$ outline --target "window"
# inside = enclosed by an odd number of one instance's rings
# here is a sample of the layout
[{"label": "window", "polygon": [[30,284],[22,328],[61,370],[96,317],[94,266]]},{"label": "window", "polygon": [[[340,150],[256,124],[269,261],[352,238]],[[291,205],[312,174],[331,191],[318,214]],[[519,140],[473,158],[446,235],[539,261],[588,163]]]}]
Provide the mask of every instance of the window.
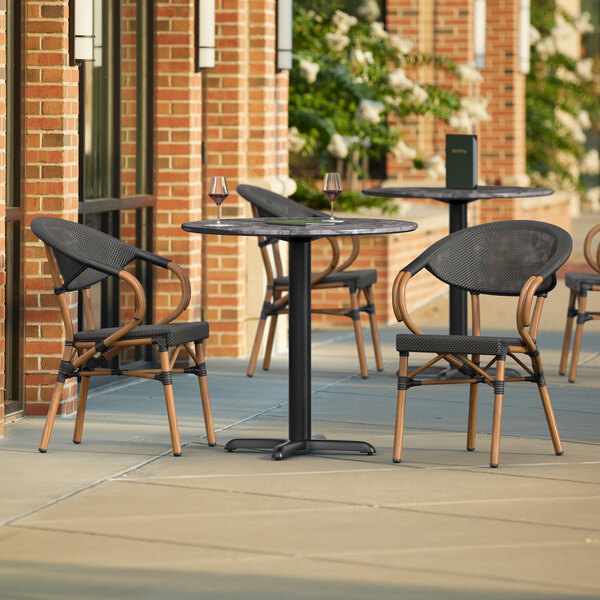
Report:
[{"label": "window", "polygon": [[[146,0],[94,0],[94,61],[83,63],[80,67],[80,221],[134,245],[152,250],[153,197],[152,192],[152,127],[153,3]],[[119,326],[119,298],[123,299],[118,282],[110,279],[91,291],[94,307],[102,327]],[[151,348],[141,347],[130,355],[121,357],[122,361],[151,361]],[[152,269],[139,267],[136,275],[146,289],[151,289]],[[152,298],[148,297],[147,315],[152,315]],[[83,323],[83,314],[78,317]]]},{"label": "window", "polygon": [[7,198],[6,221],[6,284],[5,353],[6,379],[5,410],[7,415],[23,410],[24,382],[23,360],[24,318],[23,314],[24,282],[22,252],[23,228],[23,212],[21,206],[21,95],[21,4],[19,0],[8,0],[7,5],[7,69],[6,168],[6,188]]}]

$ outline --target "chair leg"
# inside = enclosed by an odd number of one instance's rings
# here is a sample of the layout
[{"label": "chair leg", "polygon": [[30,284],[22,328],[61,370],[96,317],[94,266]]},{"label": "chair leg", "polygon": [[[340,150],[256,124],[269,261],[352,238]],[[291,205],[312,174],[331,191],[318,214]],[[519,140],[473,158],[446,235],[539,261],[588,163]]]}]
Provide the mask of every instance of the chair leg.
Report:
[{"label": "chair leg", "polygon": [[208,444],[210,446],[215,446],[216,443],[212,413],[208,390],[206,371],[203,348],[203,343],[195,343],[195,349],[196,355],[200,362],[198,366],[203,366],[201,373],[198,377],[203,411]]},{"label": "chair leg", "polygon": [[75,424],[73,438],[73,442],[77,444],[81,443],[87,399],[90,381],[90,377],[83,376],[81,381],[79,395],[78,399],[76,419]]},{"label": "chair leg", "polygon": [[574,339],[568,380],[570,383],[574,383],[576,378],[577,366],[580,350],[586,311],[586,307],[587,297],[583,295],[580,295],[578,301],[578,307],[577,322]]},{"label": "chair leg", "polygon": [[269,329],[263,361],[262,370],[268,371],[270,367],[270,363],[272,352],[274,340],[275,333],[277,324],[278,314],[271,315],[271,320],[269,325]]},{"label": "chair leg", "polygon": [[180,456],[182,452],[177,423],[172,384],[172,374],[170,367],[169,355],[167,349],[160,349],[159,353],[160,357],[161,373],[165,397],[168,418],[174,456]]},{"label": "chair leg", "polygon": [[476,431],[476,424],[478,401],[478,391],[479,385],[475,383],[471,383],[470,386],[469,405],[468,416],[467,439],[466,449],[469,451],[475,451]]},{"label": "chair leg", "polygon": [[254,340],[251,354],[247,371],[247,377],[253,377],[255,370],[256,365],[261,342],[266,322],[266,317],[261,314]]},{"label": "chair leg", "polygon": [[554,449],[557,455],[562,455],[564,451],[562,445],[560,438],[545,379],[543,372],[543,368],[540,355],[532,358],[532,364],[535,372],[538,376],[538,380],[537,385],[547,422]]},{"label": "chair leg", "polygon": [[498,467],[499,461],[500,439],[501,429],[502,409],[504,389],[505,357],[498,356],[496,364],[496,377],[494,381],[494,408],[493,413],[492,436],[490,459],[490,467],[494,468]]},{"label": "chair leg", "polygon": [[393,450],[393,462],[397,463],[401,462],[405,413],[406,397],[408,385],[408,380],[407,376],[408,370],[408,352],[400,354],[399,362],[398,377],[397,409],[396,413],[395,430]]},{"label": "chair leg", "polygon": [[369,307],[369,317],[372,339],[374,350],[377,371],[383,371],[383,362],[379,336],[375,310],[374,297],[372,287],[370,286],[363,291]]},{"label": "chair leg", "polygon": [[572,332],[574,318],[576,317],[577,311],[575,307],[577,299],[577,293],[571,289],[568,305],[566,324],[559,367],[559,375],[565,375],[567,364]]},{"label": "chair leg", "polygon": [[53,392],[40,444],[39,448],[39,452],[46,453],[58,408],[62,394],[64,383],[62,382],[57,382]]},{"label": "chair leg", "polygon": [[368,378],[368,372],[363,339],[360,321],[360,315],[358,299],[358,291],[354,291],[350,290],[351,311],[357,347],[360,369],[362,378]]}]

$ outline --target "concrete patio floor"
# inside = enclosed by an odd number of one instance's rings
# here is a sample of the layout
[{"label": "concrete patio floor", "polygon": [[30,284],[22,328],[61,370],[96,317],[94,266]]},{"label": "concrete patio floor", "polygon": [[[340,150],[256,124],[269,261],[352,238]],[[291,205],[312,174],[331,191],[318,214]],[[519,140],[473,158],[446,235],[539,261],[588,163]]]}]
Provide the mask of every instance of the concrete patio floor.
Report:
[{"label": "concrete patio floor", "polygon": [[[9,424],[0,445],[3,484],[0,490],[0,599],[139,598],[348,599],[411,598],[551,598],[600,597],[600,329],[593,323],[587,324],[576,385],[556,375],[567,298],[562,281],[547,302],[539,339],[547,378],[565,453],[555,457],[535,384],[507,384],[499,469],[488,468],[493,393],[486,387],[481,390],[476,452],[465,452],[467,386],[415,388],[409,391],[403,463],[391,463],[396,390],[394,337],[401,326],[381,329],[385,371],[360,379],[352,334],[345,328],[313,334],[313,432],[332,438],[368,440],[378,449],[375,456],[338,453],[301,455],[273,462],[267,452],[223,452],[223,443],[235,436],[285,436],[287,429],[287,355],[276,356],[271,372],[245,377],[246,360],[208,358],[207,362],[218,447],[206,445],[196,380],[192,375],[175,377],[175,395],[181,435],[185,446],[181,458],[172,457],[161,386],[155,382],[131,383],[91,394],[82,445],[70,442],[74,418],[58,418],[47,455],[36,452],[44,421],[31,417]],[[416,322],[442,332],[447,318],[445,296],[416,312]],[[487,329],[514,333],[514,300],[508,309],[492,301]]]}]

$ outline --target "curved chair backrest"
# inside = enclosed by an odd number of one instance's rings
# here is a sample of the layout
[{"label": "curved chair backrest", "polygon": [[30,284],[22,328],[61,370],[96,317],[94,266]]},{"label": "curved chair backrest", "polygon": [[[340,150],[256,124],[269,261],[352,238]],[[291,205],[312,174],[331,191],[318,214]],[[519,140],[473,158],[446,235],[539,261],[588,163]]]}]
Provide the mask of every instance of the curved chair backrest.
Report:
[{"label": "curved chair backrest", "polygon": [[597,246],[595,252],[592,251],[592,246],[593,240],[600,231],[600,223],[591,229],[586,235],[584,245],[584,252],[586,260],[591,267],[597,272],[600,273],[600,245]]},{"label": "curved chair backrest", "polygon": [[561,228],[544,222],[517,220],[489,223],[464,229],[451,234],[435,243],[403,270],[415,273],[424,267],[442,281],[471,292],[495,295],[519,296],[523,286],[532,275],[540,275],[544,280],[535,294],[542,295],[556,286],[556,270],[566,262],[572,250],[572,237]]},{"label": "curved chair backrest", "polygon": [[259,217],[328,217],[324,213],[301,204],[289,198],[266,189],[256,186],[244,184],[240,184],[236,188],[237,193],[249,202],[256,208]]},{"label": "curved chair backrest", "polygon": [[62,291],[73,291],[87,288],[111,275],[117,276],[123,268],[137,258],[140,258],[165,267],[170,261],[157,256],[145,250],[134,247],[105,233],[81,224],[53,217],[39,217],[32,220],[31,227],[34,234],[52,249],[63,279]]}]

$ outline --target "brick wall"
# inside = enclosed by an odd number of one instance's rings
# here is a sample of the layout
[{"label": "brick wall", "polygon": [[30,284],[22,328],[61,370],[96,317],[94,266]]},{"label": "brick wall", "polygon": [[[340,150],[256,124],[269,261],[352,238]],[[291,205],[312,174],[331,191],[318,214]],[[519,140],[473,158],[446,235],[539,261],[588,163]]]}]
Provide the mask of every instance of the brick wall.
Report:
[{"label": "brick wall", "polygon": [[5,225],[6,203],[6,83],[6,0],[1,0],[0,5],[0,438],[3,434],[5,410],[4,406],[5,370],[5,296],[6,274],[6,229]]},{"label": "brick wall", "polygon": [[[77,221],[78,198],[78,70],[69,66],[68,47],[68,20],[69,6],[67,0],[48,2],[28,0],[24,5],[26,46],[25,122],[26,132],[24,205],[26,214],[25,226],[25,274],[26,278],[25,307],[26,330],[25,334],[26,414],[44,414],[54,385],[62,348],[63,328],[44,254],[43,246],[31,232],[29,226],[32,219],[40,215],[53,215]],[[76,382],[72,379],[65,387],[60,413],[68,413],[74,411]],[[74,298],[71,294],[71,309],[75,319]]]},{"label": "brick wall", "polygon": [[[160,0],[156,2],[155,35],[155,54],[154,181],[154,193],[156,200],[154,240],[156,253],[170,258],[187,270],[192,286],[192,301],[184,317],[191,320],[200,318],[201,239],[197,236],[186,235],[181,229],[182,222],[202,219],[201,200],[202,189],[201,128],[201,75],[194,72],[194,2],[190,0]],[[163,317],[175,307],[179,298],[179,283],[163,270],[155,270],[156,276],[155,308],[157,318]]]}]

